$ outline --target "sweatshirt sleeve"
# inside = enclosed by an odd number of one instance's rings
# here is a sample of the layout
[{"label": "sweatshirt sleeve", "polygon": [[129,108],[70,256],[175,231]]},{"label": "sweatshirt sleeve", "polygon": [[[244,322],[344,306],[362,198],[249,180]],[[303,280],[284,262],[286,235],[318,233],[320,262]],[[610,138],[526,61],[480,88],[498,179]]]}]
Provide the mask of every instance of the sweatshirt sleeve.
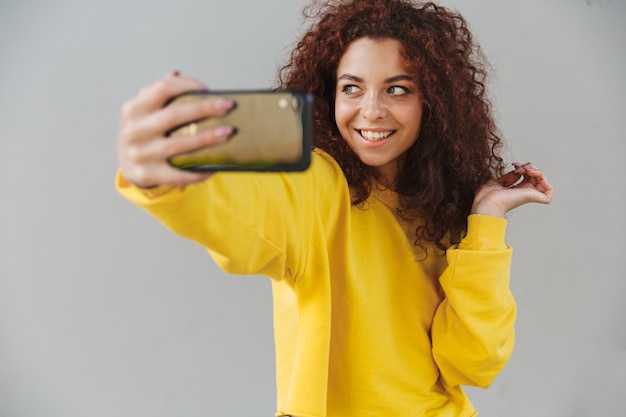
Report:
[{"label": "sweatshirt sleeve", "polygon": [[322,183],[329,188],[341,178],[335,166],[326,158],[314,153],[311,168],[304,172],[280,173],[217,173],[204,182],[182,188],[162,187],[145,190],[128,183],[118,172],[117,188],[122,195],[151,214],[172,231],[205,247],[219,266],[230,274],[261,274],[277,280],[286,279],[294,280],[302,274],[309,240],[313,226],[322,218],[317,202]]},{"label": "sweatshirt sleeve", "polygon": [[509,288],[512,249],[504,243],[506,220],[490,216],[470,215],[468,219],[468,233],[457,247],[450,248],[447,253],[448,265],[439,280],[445,296],[435,315],[432,328],[433,356],[439,368],[443,382],[450,386],[465,385],[487,388],[506,364],[512,352],[514,341],[514,328],[516,313],[516,305]]}]

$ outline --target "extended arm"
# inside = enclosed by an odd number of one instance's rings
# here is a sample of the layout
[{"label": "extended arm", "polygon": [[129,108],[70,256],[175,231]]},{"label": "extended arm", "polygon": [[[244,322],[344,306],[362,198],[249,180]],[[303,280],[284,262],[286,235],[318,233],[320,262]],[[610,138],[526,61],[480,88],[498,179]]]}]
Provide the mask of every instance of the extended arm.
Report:
[{"label": "extended arm", "polygon": [[287,261],[297,263],[298,245],[306,234],[303,208],[314,207],[311,201],[311,187],[304,175],[293,174],[289,176],[274,174],[253,175],[247,174],[219,174],[209,179],[210,174],[188,172],[171,167],[168,160],[171,156],[224,141],[232,132],[232,128],[227,126],[205,130],[194,135],[170,139],[164,133],[176,126],[203,118],[220,116],[232,108],[233,103],[227,100],[209,100],[163,107],[167,100],[184,92],[205,88],[199,81],[174,73],[144,88],[123,106],[118,139],[118,151],[120,168],[116,185],[123,195],[149,212],[173,231],[206,247],[220,265],[229,272],[244,274],[264,274],[281,279],[287,269],[295,274],[295,267]]}]

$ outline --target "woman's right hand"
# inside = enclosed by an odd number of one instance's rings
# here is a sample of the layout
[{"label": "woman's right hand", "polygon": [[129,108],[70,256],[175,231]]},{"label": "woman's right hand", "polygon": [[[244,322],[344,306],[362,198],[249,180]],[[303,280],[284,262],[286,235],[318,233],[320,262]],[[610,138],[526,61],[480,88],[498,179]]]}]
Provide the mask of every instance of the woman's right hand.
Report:
[{"label": "woman's right hand", "polygon": [[173,72],[164,78],[144,88],[134,98],[123,104],[118,139],[118,157],[122,175],[128,181],[142,188],[148,188],[160,185],[168,185],[180,187],[207,179],[212,173],[195,173],[181,170],[173,167],[168,163],[168,159],[175,155],[223,142],[233,133],[232,127],[227,126],[204,130],[194,135],[167,138],[164,133],[183,124],[209,117],[220,117],[234,107],[233,101],[220,99],[200,101],[163,107],[164,103],[169,99],[183,93],[194,90],[207,90],[202,83],[192,78],[180,76],[178,72]]}]

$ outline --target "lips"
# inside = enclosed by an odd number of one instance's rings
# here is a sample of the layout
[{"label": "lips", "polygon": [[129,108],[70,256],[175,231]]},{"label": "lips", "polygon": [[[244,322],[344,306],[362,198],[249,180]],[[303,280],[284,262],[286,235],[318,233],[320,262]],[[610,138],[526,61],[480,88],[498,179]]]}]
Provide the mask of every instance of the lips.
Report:
[{"label": "lips", "polygon": [[392,135],[395,131],[391,130],[385,131],[360,130],[359,131],[358,129],[359,134],[366,140],[371,141],[378,141],[383,140],[387,138]]}]

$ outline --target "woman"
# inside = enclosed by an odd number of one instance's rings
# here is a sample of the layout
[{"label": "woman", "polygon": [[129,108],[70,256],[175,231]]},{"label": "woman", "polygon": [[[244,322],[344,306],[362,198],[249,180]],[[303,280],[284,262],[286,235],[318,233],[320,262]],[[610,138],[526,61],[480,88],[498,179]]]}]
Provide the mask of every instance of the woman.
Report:
[{"label": "woman", "polygon": [[516,305],[509,290],[511,249],[504,242],[506,212],[528,202],[550,203],[553,191],[542,172],[531,164],[517,165],[506,175],[499,152],[500,143],[484,92],[484,70],[463,17],[432,4],[418,5],[408,0],[332,0],[307,9],[313,22],[293,52],[289,63],[281,70],[279,88],[308,89],[315,97],[315,144],[311,168],[302,174],[200,174],[175,170],[166,163],[170,156],[226,140],[234,130],[226,126],[174,141],[163,136],[171,128],[200,118],[220,116],[232,109],[233,102],[217,100],[161,108],[165,100],[189,90],[204,88],[200,81],[174,73],[145,88],[124,106],[119,138],[120,171],[117,185],[122,194],[151,213],[174,231],[203,245],[224,270],[238,274],[264,274],[272,279],[274,307],[279,416],[472,416],[476,414],[460,385],[489,386],[511,355]]}]

